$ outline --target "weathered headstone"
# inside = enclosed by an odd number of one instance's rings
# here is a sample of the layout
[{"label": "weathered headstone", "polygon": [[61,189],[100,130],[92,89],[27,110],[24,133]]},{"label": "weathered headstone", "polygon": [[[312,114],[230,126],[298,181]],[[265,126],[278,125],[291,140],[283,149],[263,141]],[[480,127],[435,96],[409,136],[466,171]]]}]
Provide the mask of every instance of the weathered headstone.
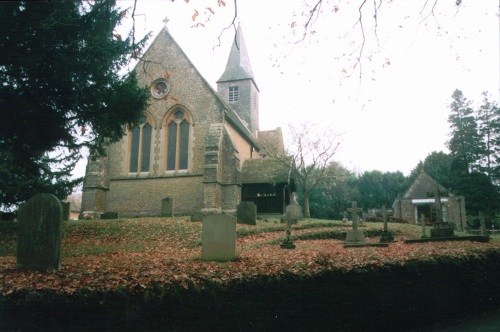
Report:
[{"label": "weathered headstone", "polygon": [[173,198],[170,198],[169,197],[162,199],[161,214],[162,217],[172,217],[173,215]]},{"label": "weathered headstone", "polygon": [[297,202],[295,193],[292,193],[291,197],[291,201],[289,205],[286,206],[285,211],[285,215],[286,217],[286,213],[290,213],[290,222],[295,225],[298,221],[303,219],[303,215],[302,208]]},{"label": "weathered headstone", "polygon": [[426,223],[425,214],[422,213],[421,216],[420,220],[422,231],[422,236],[420,237],[424,238],[427,238],[426,229]]},{"label": "weathered headstone", "polygon": [[286,235],[285,239],[280,246],[283,249],[295,249],[296,247],[292,240],[291,239],[291,213],[289,212],[287,213],[285,213],[286,227]]},{"label": "weathered headstone", "polygon": [[252,225],[256,225],[257,209],[256,205],[252,202],[246,201],[242,201],[237,207],[236,217],[237,219],[237,223],[242,224]]},{"label": "weathered headstone", "polygon": [[202,260],[227,261],[236,260],[236,218],[226,215],[210,215],[203,218],[202,233]]},{"label": "weathered headstone", "polygon": [[381,210],[382,211],[383,223],[383,227],[384,227],[380,240],[380,242],[385,243],[394,241],[394,238],[392,234],[388,231],[387,216],[387,211],[385,206],[383,206]]},{"label": "weathered headstone", "polygon": [[20,207],[18,214],[19,228],[17,250],[17,266],[22,269],[39,270],[59,270],[61,263],[61,228],[63,211],[60,201],[54,196],[50,194],[37,194]]},{"label": "weathered headstone", "polygon": [[352,203],[352,207],[347,209],[347,211],[351,213],[352,217],[352,224],[353,228],[352,230],[348,230],[346,236],[346,242],[349,243],[364,243],[365,241],[364,233],[363,231],[358,229],[358,213],[362,211],[362,209],[357,207],[357,202],[353,201]]}]

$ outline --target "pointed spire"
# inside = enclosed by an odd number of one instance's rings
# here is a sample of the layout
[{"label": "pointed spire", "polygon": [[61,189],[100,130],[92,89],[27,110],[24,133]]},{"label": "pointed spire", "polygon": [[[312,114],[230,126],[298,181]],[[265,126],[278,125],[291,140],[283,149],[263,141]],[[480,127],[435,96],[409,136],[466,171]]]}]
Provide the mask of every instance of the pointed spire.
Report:
[{"label": "pointed spire", "polygon": [[227,62],[226,68],[224,72],[217,82],[223,82],[246,79],[250,79],[254,80],[254,78],[245,42],[243,36],[241,26],[239,24],[236,33]]}]

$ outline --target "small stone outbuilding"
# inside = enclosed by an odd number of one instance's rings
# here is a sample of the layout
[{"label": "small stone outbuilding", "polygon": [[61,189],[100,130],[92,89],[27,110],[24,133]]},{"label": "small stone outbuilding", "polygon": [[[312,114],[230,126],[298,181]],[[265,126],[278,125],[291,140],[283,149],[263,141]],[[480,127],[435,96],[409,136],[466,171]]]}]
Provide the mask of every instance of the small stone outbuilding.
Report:
[{"label": "small stone outbuilding", "polygon": [[436,207],[435,202],[435,194],[438,187],[441,196],[441,200],[443,221],[455,224],[455,228],[462,231],[466,225],[466,218],[465,201],[463,196],[456,196],[449,194],[449,191],[430,176],[426,172],[422,172],[402,197],[398,197],[394,202],[392,208],[394,212],[394,216],[402,219],[412,224],[420,224],[420,220],[422,213],[425,216],[426,224],[431,225],[437,221]]}]

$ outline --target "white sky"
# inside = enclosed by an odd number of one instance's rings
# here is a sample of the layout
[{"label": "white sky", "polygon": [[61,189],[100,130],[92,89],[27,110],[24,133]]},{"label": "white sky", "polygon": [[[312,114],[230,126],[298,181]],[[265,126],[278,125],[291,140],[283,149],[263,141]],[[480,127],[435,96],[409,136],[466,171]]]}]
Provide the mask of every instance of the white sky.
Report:
[{"label": "white sky", "polygon": [[[362,57],[362,77],[357,70],[348,78],[343,72],[351,73],[362,37],[359,25],[353,27],[358,17],[358,1],[328,1],[338,5],[337,12],[332,11],[333,5],[323,5],[324,13],[317,19],[315,25],[316,33],[297,44],[293,43],[301,34],[302,12],[307,11],[302,0],[238,0],[238,14],[250,57],[255,78],[260,90],[260,130],[282,127],[286,134],[287,124],[308,121],[331,127],[343,135],[341,147],[334,159],[353,171],[401,171],[406,175],[432,151],[446,151],[449,129],[448,119],[451,95],[456,88],[462,90],[465,96],[479,106],[482,100],[481,91],[490,91],[493,100],[499,100],[500,70],[498,0],[463,0],[458,12],[454,0],[439,0],[432,16],[428,17],[433,0],[424,8],[425,0],[401,1],[383,4],[378,14],[376,36],[373,27],[373,3],[369,0],[363,13],[366,42]],[[192,0],[188,3],[180,0],[139,0],[136,11],[136,32],[141,36],[149,31],[153,32],[151,42],[163,26],[162,19],[169,17],[168,30],[207,81],[216,87],[216,81],[224,70],[234,34],[234,30],[224,31],[218,48],[218,38],[223,28],[230,24],[234,11],[233,0],[225,0],[227,6],[218,8],[216,0]],[[211,7],[215,12],[206,23],[206,7]],[[122,7],[132,7],[132,1],[118,1]],[[195,9],[201,14],[195,22],[191,19]],[[192,28],[193,23],[205,23],[205,27]],[[298,25],[295,31],[289,25],[296,21]]]}]

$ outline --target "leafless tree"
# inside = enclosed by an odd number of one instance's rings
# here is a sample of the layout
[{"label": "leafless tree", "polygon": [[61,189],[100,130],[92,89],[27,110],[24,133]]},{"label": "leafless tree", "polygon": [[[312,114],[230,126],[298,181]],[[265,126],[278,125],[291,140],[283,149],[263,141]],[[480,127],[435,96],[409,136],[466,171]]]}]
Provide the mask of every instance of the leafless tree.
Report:
[{"label": "leafless tree", "polygon": [[311,193],[325,177],[325,171],[328,165],[331,161],[341,143],[340,135],[335,132],[331,129],[322,129],[316,124],[306,122],[297,126],[290,124],[288,125],[289,137],[286,144],[287,148],[286,150],[274,143],[260,140],[261,145],[265,156],[279,160],[284,166],[289,167],[292,175],[297,183],[301,194],[304,200],[303,212],[305,217],[310,217],[309,204],[309,197]]}]

